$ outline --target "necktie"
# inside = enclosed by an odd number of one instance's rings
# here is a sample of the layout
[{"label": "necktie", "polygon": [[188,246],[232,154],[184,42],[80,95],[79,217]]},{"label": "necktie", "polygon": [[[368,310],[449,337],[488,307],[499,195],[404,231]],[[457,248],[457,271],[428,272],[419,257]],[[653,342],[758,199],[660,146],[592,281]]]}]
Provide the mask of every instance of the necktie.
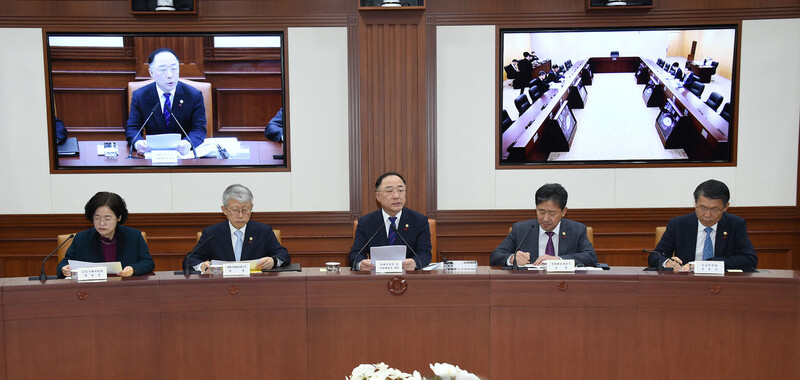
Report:
[{"label": "necktie", "polygon": [[[397,235],[394,229],[390,227],[388,234],[388,239],[389,245],[394,245]],[[395,226],[395,221],[398,217],[389,217],[389,219],[391,226]]]},{"label": "necktie", "polygon": [[713,251],[713,245],[711,240],[710,233],[714,230],[710,227],[706,227],[704,230],[706,233],[705,243],[704,244],[702,260],[707,260],[713,257],[714,256]]},{"label": "necktie", "polygon": [[554,243],[553,245],[552,236],[554,235],[554,231],[546,231],[548,232],[544,232],[548,235],[548,241],[546,246],[545,253],[546,255],[555,256]]},{"label": "necktie", "polygon": [[236,235],[236,242],[234,248],[235,260],[237,261],[241,261],[241,255],[243,246],[242,231],[238,230],[233,233]]},{"label": "necktie", "polygon": [[164,93],[164,97],[165,97],[163,113],[164,118],[166,127],[169,127],[170,121],[170,112],[171,106],[170,97],[171,93]]}]

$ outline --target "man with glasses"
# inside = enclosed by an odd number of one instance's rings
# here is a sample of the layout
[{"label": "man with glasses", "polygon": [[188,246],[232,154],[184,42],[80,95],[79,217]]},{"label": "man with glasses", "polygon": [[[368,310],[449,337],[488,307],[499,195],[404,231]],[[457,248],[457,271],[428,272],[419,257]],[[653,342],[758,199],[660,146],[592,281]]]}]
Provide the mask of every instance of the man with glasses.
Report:
[{"label": "man with glasses", "polygon": [[279,243],[271,227],[265,224],[250,220],[253,207],[253,195],[246,186],[235,184],[228,187],[223,193],[221,209],[228,221],[208,227],[204,229],[196,247],[196,252],[189,257],[189,263],[193,268],[202,272],[207,272],[211,260],[234,261],[240,261],[259,260],[255,268],[261,270],[288,265],[291,260],[287,250]]},{"label": "man with glasses", "polygon": [[716,180],[709,180],[700,184],[694,192],[695,206],[695,213],[673,218],[668,222],[665,233],[655,249],[656,253],[651,253],[648,258],[650,267],[670,268],[674,271],[686,271],[690,269],[689,262],[709,260],[724,261],[726,269],[743,269],[756,268],[758,259],[748,236],[746,224],[744,219],[725,212],[729,206],[730,192],[725,184]]},{"label": "man with glasses", "polygon": [[[206,136],[206,122],[204,100],[201,92],[191,86],[179,82],[179,61],[177,55],[171,49],[161,48],[152,52],[148,59],[149,73],[154,82],[137,90],[132,93],[129,116],[126,127],[126,136],[129,146],[133,146],[141,155],[150,150],[143,135],[150,134],[179,133],[184,137],[179,144],[178,151],[182,154],[188,153],[194,143],[195,148],[202,144]],[[147,120],[143,133],[139,133],[141,126]],[[183,135],[181,125],[188,135]]]},{"label": "man with glasses", "polygon": [[409,271],[422,268],[431,262],[431,236],[427,217],[405,207],[406,197],[406,182],[400,174],[390,172],[380,175],[375,183],[376,199],[381,204],[381,209],[361,217],[356,228],[354,241],[349,254],[349,260],[353,269],[364,271],[370,271],[375,267],[368,256],[370,247],[392,245],[407,245],[406,252],[406,259],[403,264],[403,269]]}]

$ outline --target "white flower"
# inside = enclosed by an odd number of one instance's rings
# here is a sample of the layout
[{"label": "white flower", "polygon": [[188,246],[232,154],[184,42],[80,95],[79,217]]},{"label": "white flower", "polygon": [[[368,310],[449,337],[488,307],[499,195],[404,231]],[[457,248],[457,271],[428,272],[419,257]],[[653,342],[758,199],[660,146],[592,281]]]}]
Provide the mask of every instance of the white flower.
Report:
[{"label": "white flower", "polygon": [[443,377],[452,377],[457,375],[461,371],[458,367],[450,364],[444,363],[437,363],[429,365],[436,376]]}]

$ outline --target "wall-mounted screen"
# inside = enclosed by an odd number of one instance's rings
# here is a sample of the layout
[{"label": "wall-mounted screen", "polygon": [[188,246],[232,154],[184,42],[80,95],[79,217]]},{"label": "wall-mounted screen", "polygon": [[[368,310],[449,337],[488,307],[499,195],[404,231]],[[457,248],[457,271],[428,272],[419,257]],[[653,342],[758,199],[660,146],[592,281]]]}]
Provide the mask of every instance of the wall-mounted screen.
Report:
[{"label": "wall-mounted screen", "polygon": [[80,34],[48,33],[46,38],[52,118],[50,122],[53,152],[53,167],[57,170],[125,171],[131,169],[208,171],[237,169],[252,170],[287,167],[288,116],[284,109],[284,34],[268,33],[226,34],[222,33],[142,34],[128,33]]},{"label": "wall-mounted screen", "polygon": [[[730,123],[719,115],[725,104],[735,107],[737,25],[657,28],[545,30],[539,29],[500,29],[500,60],[498,78],[501,119],[507,114],[512,123],[504,129],[499,127],[503,120],[498,120],[498,154],[500,166],[571,164],[630,165],[698,163],[730,163],[732,158],[730,142],[735,130],[733,118]],[[687,136],[684,146],[665,148],[659,136],[656,120],[667,99],[672,99],[676,105],[686,112],[686,123],[690,123],[697,136]],[[546,125],[547,117],[568,98],[575,118],[575,136],[568,152],[558,151],[544,139],[535,139]],[[540,89],[539,80],[550,84],[543,95],[530,89]],[[579,90],[580,98],[571,93],[570,88]]]}]

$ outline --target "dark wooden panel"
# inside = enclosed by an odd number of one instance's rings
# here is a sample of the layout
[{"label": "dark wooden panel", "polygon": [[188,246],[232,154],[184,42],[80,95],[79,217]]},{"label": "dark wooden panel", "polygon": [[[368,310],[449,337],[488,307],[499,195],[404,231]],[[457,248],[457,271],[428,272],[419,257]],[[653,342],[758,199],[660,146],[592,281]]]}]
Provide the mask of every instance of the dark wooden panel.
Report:
[{"label": "dark wooden panel", "polygon": [[260,134],[259,138],[264,139],[264,130],[268,121],[273,117],[282,106],[282,92],[280,88],[242,89],[225,89],[217,87],[216,92],[218,122],[216,124],[215,136],[228,136],[241,132],[247,132]]},{"label": "dark wooden panel", "polygon": [[128,118],[127,107],[127,89],[60,88],[54,88],[55,103],[60,117],[65,124],[69,133],[83,139],[88,139],[80,133],[106,134],[117,139],[124,136],[124,127]]}]

